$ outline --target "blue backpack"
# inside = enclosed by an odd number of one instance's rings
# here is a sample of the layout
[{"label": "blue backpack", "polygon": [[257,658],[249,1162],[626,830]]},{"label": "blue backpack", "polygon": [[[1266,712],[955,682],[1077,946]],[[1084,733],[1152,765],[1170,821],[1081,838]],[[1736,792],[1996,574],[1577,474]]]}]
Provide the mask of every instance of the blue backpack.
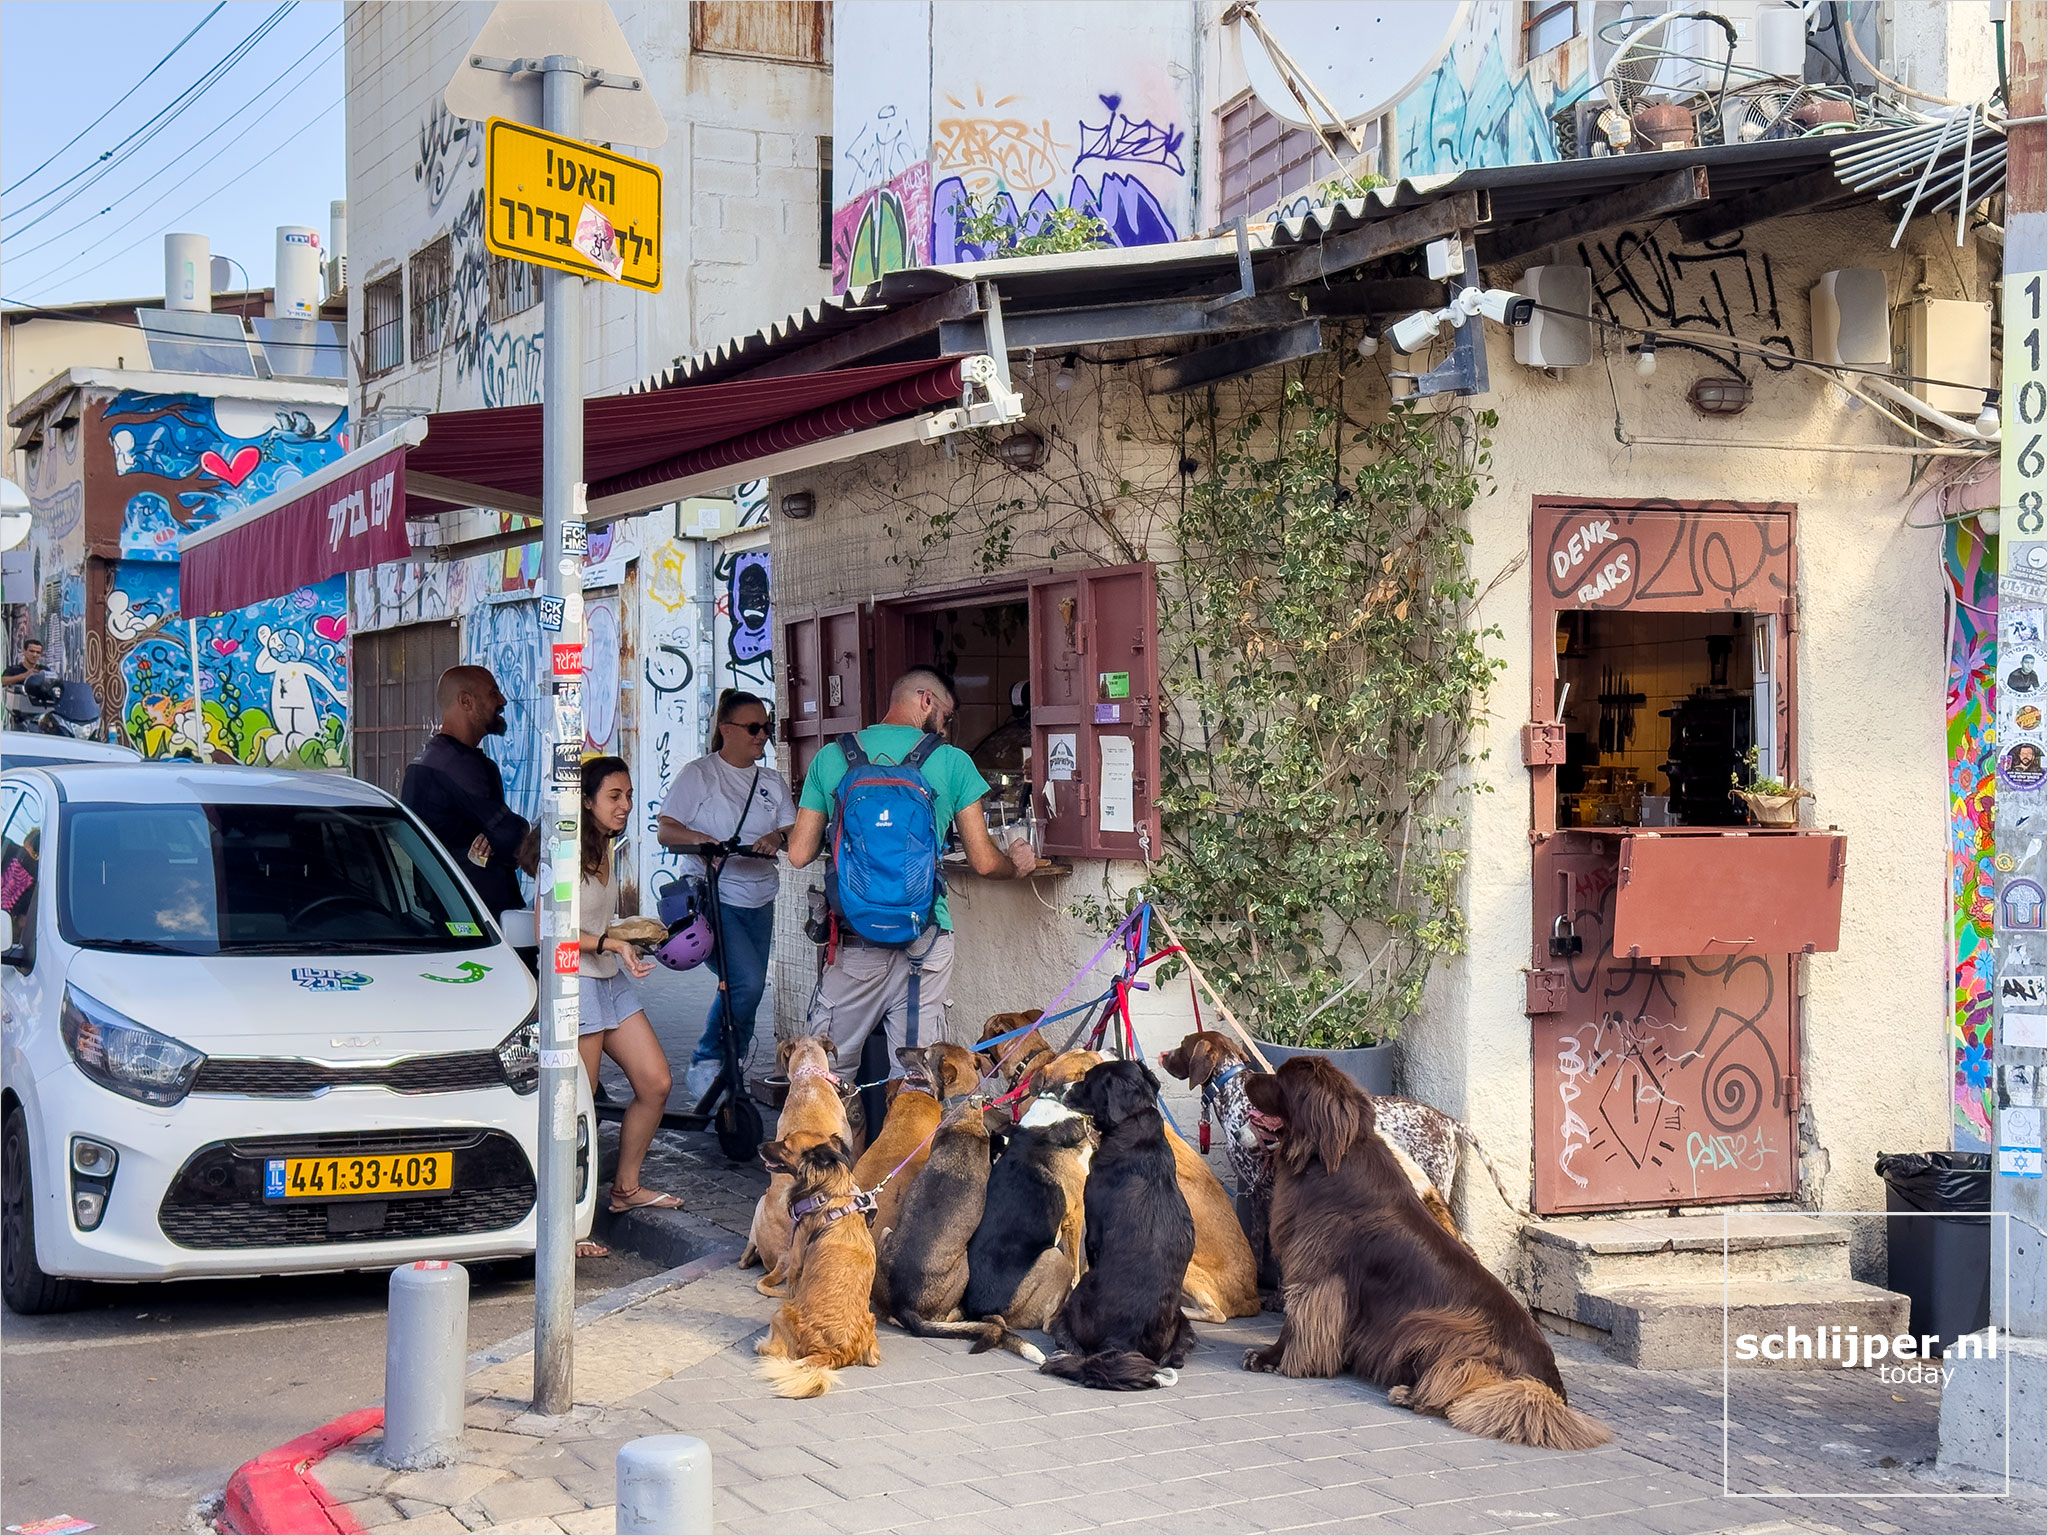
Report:
[{"label": "blue backpack", "polygon": [[829,843],[831,856],[825,879],[830,910],[861,938],[876,946],[902,948],[914,942],[933,921],[936,901],[942,889],[933,791],[921,772],[922,766],[942,743],[938,736],[928,732],[899,765],[870,762],[854,734],[838,737],[848,768],[833,794],[835,805]]}]

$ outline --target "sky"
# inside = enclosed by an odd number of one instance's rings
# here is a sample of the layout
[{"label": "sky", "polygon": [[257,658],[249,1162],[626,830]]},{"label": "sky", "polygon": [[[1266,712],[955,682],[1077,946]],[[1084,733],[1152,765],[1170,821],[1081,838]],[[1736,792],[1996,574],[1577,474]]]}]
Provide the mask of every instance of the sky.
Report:
[{"label": "sky", "polygon": [[214,254],[237,261],[256,289],[272,282],[276,226],[303,223],[329,235],[329,202],[346,197],[342,5],[333,0],[6,0],[0,4],[0,299],[8,305],[161,297],[164,279],[163,236],[171,231],[205,234]]}]

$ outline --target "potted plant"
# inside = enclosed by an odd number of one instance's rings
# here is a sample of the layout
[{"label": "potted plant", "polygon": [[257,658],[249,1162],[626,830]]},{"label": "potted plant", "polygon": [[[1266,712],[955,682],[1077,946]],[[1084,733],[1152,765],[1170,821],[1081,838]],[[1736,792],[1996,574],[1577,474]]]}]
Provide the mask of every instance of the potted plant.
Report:
[{"label": "potted plant", "polygon": [[1745,786],[1739,774],[1731,774],[1731,796],[1746,807],[1760,825],[1771,827],[1791,827],[1797,825],[1799,800],[1813,798],[1811,791],[1776,777],[1757,775],[1759,750],[1752,745],[1744,758],[1751,779]]}]

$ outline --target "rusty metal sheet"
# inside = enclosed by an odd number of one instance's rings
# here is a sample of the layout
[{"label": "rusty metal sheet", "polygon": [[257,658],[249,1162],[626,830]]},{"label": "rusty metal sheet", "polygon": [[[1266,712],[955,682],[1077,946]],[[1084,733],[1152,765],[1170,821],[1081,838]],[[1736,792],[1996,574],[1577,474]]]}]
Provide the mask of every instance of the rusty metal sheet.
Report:
[{"label": "rusty metal sheet", "polygon": [[1831,832],[1756,832],[1737,829],[1692,835],[1628,834],[1619,839],[1619,889],[1614,913],[1613,942],[1616,953],[1630,957],[1831,952],[1839,948],[1847,836]]},{"label": "rusty metal sheet", "polygon": [[1788,1198],[1796,1192],[1797,1047],[1791,955],[1755,952],[1649,960],[1617,956],[1613,941],[1619,885],[1618,840],[1569,831],[1548,838],[1535,855],[1540,949],[1563,914],[1583,946],[1578,954],[1538,961],[1564,976],[1555,1010],[1530,1019],[1534,1076],[1534,1208],[1541,1214]]},{"label": "rusty metal sheet", "polygon": [[1774,611],[1793,593],[1791,521],[1785,508],[1706,503],[1644,502],[1634,504],[1538,502],[1534,549],[1544,576],[1538,588],[1539,630],[1544,610],[1587,608],[1667,612],[1693,612],[1727,610]]}]

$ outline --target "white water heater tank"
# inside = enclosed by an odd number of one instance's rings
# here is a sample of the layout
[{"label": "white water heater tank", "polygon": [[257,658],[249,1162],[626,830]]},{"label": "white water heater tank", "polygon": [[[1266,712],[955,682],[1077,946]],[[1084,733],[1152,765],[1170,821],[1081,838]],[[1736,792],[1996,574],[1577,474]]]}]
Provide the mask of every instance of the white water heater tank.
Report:
[{"label": "white water heater tank", "polygon": [[212,268],[209,238],[202,234],[174,233],[165,236],[165,267],[164,306],[165,310],[211,312]]},{"label": "white water heater tank", "polygon": [[279,226],[276,233],[274,316],[285,319],[317,319],[322,296],[322,241],[318,230],[305,226]]},{"label": "white water heater tank", "polygon": [[326,265],[327,289],[330,298],[345,293],[347,289],[347,232],[348,204],[346,200],[333,200],[330,205],[330,234]]}]

